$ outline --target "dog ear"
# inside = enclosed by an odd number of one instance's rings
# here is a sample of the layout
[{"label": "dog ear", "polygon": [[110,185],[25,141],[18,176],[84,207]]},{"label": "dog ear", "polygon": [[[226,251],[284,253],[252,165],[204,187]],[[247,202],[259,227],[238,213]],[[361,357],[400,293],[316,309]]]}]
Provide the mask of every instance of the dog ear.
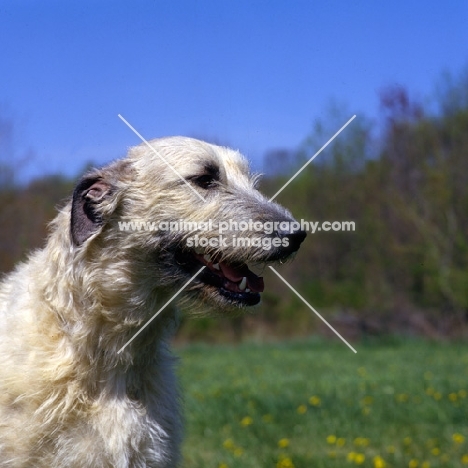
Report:
[{"label": "dog ear", "polygon": [[73,195],[71,213],[71,234],[74,244],[78,246],[82,244],[92,235],[97,232],[103,224],[102,216],[99,209],[99,205],[112,194],[111,185],[107,183],[99,176],[92,175],[86,176],[79,182],[74,191]]}]

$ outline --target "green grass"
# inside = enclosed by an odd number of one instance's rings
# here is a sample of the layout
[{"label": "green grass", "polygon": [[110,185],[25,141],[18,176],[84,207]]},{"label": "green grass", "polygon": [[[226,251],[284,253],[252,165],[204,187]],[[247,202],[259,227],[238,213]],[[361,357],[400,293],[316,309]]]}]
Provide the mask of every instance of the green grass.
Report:
[{"label": "green grass", "polygon": [[340,342],[308,341],[275,344],[228,346],[193,345],[178,350],[182,359],[179,371],[185,401],[186,429],[183,467],[190,468],[316,468],[357,466],[378,468],[389,467],[399,468],[410,467],[427,468],[468,466],[468,345],[461,343],[444,344],[421,341],[394,340],[383,343],[358,344],[356,355]]}]

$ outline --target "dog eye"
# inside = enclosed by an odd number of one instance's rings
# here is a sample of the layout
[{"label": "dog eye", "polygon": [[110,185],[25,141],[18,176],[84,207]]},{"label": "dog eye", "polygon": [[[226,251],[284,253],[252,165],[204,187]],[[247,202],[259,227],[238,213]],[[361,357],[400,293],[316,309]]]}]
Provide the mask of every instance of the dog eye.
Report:
[{"label": "dog eye", "polygon": [[217,182],[215,178],[211,175],[202,175],[200,176],[196,176],[192,178],[193,182],[201,188],[205,189],[209,189],[215,187]]}]

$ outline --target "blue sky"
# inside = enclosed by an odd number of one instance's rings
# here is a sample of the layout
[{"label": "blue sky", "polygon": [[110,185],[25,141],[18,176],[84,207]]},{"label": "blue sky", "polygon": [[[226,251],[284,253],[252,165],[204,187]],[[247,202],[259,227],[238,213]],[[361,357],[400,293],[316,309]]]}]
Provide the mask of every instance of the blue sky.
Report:
[{"label": "blue sky", "polygon": [[261,158],[267,150],[280,147],[295,148],[304,140],[316,119],[325,118],[331,99],[344,104],[349,114],[375,116],[378,109],[378,90],[387,85],[400,82],[419,98],[430,96],[443,70],[458,74],[468,63],[468,1],[342,1],[174,0],[170,1],[70,0],[3,0],[0,4],[0,117],[13,119],[17,136],[11,158],[16,165],[29,147],[34,155],[21,168],[24,177],[55,172],[77,175],[89,160],[100,165],[125,154],[127,147],[140,143],[138,139],[116,116],[120,113],[147,139],[169,135],[185,135],[213,139],[240,149],[255,161],[254,167],[261,170]]}]

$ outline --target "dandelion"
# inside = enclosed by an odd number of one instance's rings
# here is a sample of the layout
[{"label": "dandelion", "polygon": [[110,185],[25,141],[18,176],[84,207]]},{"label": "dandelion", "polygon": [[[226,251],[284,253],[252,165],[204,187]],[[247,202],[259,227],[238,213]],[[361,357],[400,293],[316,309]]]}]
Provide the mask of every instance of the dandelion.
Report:
[{"label": "dandelion", "polygon": [[458,398],[458,397],[457,393],[450,393],[448,396],[449,400],[452,402],[456,402]]},{"label": "dandelion", "polygon": [[339,447],[341,447],[345,445],[346,441],[346,439],[344,438],[338,438],[336,441],[336,445]]},{"label": "dandelion", "polygon": [[297,413],[299,414],[303,414],[307,412],[307,406],[303,405],[300,405],[297,409]]},{"label": "dandelion", "polygon": [[403,440],[403,442],[405,446],[409,446],[412,442],[412,441],[411,437],[405,437]]},{"label": "dandelion", "polygon": [[428,387],[425,392],[426,392],[426,394],[430,396],[434,395],[435,391],[432,387]]},{"label": "dandelion", "polygon": [[428,461],[424,461],[421,465],[421,468],[430,468],[430,463]]},{"label": "dandelion", "polygon": [[408,465],[408,468],[418,468],[419,466],[419,462],[415,459],[411,459]]},{"label": "dandelion", "polygon": [[355,438],[353,442],[355,446],[361,446],[365,447],[369,445],[370,441],[368,438],[364,438],[358,437],[359,438]]},{"label": "dandelion", "polygon": [[280,448],[284,448],[288,447],[290,443],[289,439],[285,438],[283,438],[278,441],[278,445]]},{"label": "dandelion", "polygon": [[394,454],[396,450],[394,446],[392,445],[390,446],[388,446],[386,450],[387,450],[388,453]]},{"label": "dandelion", "polygon": [[228,439],[226,439],[223,443],[223,447],[226,449],[234,449],[235,445],[232,439],[230,438]]},{"label": "dandelion", "polygon": [[437,401],[441,400],[442,398],[442,394],[440,392],[436,392],[433,394],[433,398]]},{"label": "dandelion", "polygon": [[337,439],[338,438],[334,435],[329,435],[328,437],[327,435],[326,442],[331,445],[332,445],[336,443]]},{"label": "dandelion", "polygon": [[294,468],[294,465],[292,461],[289,457],[281,457],[276,466],[278,468]]},{"label": "dandelion", "polygon": [[310,397],[309,400],[310,405],[317,407],[321,405],[321,401],[320,397],[314,395]]},{"label": "dandelion", "polygon": [[239,457],[243,455],[244,451],[241,447],[236,447],[233,452],[234,456]]},{"label": "dandelion", "polygon": [[240,424],[245,427],[249,426],[249,425],[253,424],[253,420],[250,416],[246,416],[241,420]]},{"label": "dandelion", "polygon": [[379,456],[375,456],[373,460],[373,464],[374,468],[385,468],[386,466],[386,464],[383,458]]},{"label": "dandelion", "polygon": [[364,463],[365,459],[365,455],[361,453],[356,453],[354,460],[354,463],[358,465],[360,465]]},{"label": "dandelion", "polygon": [[454,433],[452,436],[452,440],[457,444],[461,444],[465,441],[465,437],[462,434],[458,433]]},{"label": "dandelion", "polygon": [[347,460],[350,462],[354,462],[355,464],[360,465],[364,463],[365,459],[365,455],[361,453],[354,452],[350,452],[347,456]]},{"label": "dandelion", "polygon": [[262,416],[262,418],[263,422],[267,423],[271,423],[273,420],[273,418],[271,414],[266,414]]},{"label": "dandelion", "polygon": [[464,464],[468,465],[468,454],[463,454],[465,455],[462,455],[461,459],[461,463]]},{"label": "dandelion", "polygon": [[437,456],[439,456],[441,452],[439,448],[437,447],[435,447],[431,449],[431,451],[432,455]]},{"label": "dandelion", "polygon": [[228,468],[228,465],[226,463],[223,463],[219,464],[218,468]]}]

